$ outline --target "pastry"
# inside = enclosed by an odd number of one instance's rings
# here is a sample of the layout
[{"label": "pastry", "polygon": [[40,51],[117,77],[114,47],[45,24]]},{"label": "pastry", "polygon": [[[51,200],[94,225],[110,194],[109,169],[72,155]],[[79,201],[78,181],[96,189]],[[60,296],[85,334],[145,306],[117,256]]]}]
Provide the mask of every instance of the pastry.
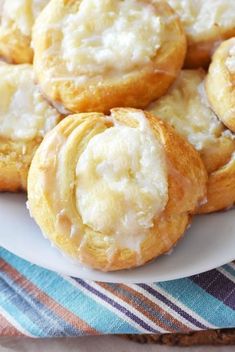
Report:
[{"label": "pastry", "polygon": [[169,123],[199,151],[209,174],[207,202],[200,207],[196,212],[212,212],[232,206],[235,201],[235,144],[234,135],[220,122],[215,114],[210,108],[204,88],[205,72],[202,70],[183,70],[174,85],[166,95],[149,106],[148,110]]},{"label": "pastry", "polygon": [[235,38],[232,38],[222,43],[215,53],[211,64],[209,70],[206,86],[208,97],[212,107],[218,116],[225,125],[235,133]]},{"label": "pastry", "polygon": [[39,89],[33,82],[33,71],[32,66],[28,64],[20,65],[15,65],[0,63],[0,162],[0,191],[10,191],[25,190],[27,185],[27,176],[30,163],[33,155],[45,134],[60,121],[60,116],[55,109],[50,106],[47,101],[45,101],[40,93]]},{"label": "pastry", "polygon": [[36,21],[33,33],[33,44],[35,51],[34,67],[37,79],[45,95],[53,102],[61,104],[68,110],[74,112],[90,112],[94,111],[107,112],[114,107],[144,107],[151,101],[165,93],[169,86],[175,79],[183,63],[186,49],[186,37],[179,20],[165,1],[143,0],[105,0],[52,0]]},{"label": "pastry", "polygon": [[36,153],[30,168],[28,182],[29,209],[42,231],[51,242],[64,253],[87,266],[105,271],[119,270],[139,266],[170,250],[181,237],[188,225],[192,213],[205,196],[207,176],[206,171],[199,155],[195,149],[169,126],[148,113],[139,110],[127,108],[111,109],[111,115],[106,116],[101,113],[86,113],[73,115],[65,119],[46,136]]},{"label": "pastry", "polygon": [[31,63],[33,59],[33,51],[31,47],[31,32],[35,19],[49,1],[50,0],[0,0],[0,57],[11,63],[21,64],[22,63]]},{"label": "pastry", "polygon": [[188,51],[186,56],[185,65],[186,68],[193,68],[206,67],[210,64],[211,57],[215,49],[222,40],[229,38],[235,35],[235,0],[166,0],[178,14],[182,22],[186,32],[188,41]]}]

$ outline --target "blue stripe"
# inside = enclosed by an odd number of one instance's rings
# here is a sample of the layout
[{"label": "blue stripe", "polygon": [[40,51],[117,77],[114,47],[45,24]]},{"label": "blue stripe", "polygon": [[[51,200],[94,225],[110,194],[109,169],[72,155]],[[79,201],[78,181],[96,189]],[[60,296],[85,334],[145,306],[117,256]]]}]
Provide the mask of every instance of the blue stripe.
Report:
[{"label": "blue stripe", "polygon": [[185,278],[187,279],[183,279],[160,283],[155,285],[162,288],[177,300],[181,302],[186,306],[210,323],[218,327],[223,328],[235,327],[235,311],[233,310],[211,295],[207,293],[200,287],[194,283],[189,279]]},{"label": "blue stripe", "polygon": [[[32,296],[29,292],[20,286],[5,273],[3,272],[0,276],[0,292],[3,292],[4,297],[4,301],[7,300],[9,304],[13,307],[17,307],[22,313],[21,318],[27,317],[29,320],[38,326],[38,330],[40,330],[43,335],[38,336],[48,336],[48,334],[53,337],[64,336],[75,336],[82,335],[82,331],[77,329],[73,326],[62,319],[58,316],[40,301]],[[19,321],[18,315],[14,314],[13,316],[16,321],[17,319],[21,325],[22,321],[23,320]],[[14,313],[14,310],[11,311]]]},{"label": "blue stripe", "polygon": [[29,317],[23,313],[21,308],[20,310],[16,305],[11,302],[5,297],[3,288],[1,287],[0,301],[0,305],[10,316],[14,318],[25,331],[32,335],[36,337],[44,337],[43,331],[28,318]]},{"label": "blue stripe", "polygon": [[234,270],[231,266],[227,265],[224,265],[222,268],[234,277],[235,280],[235,268]]},{"label": "blue stripe", "polygon": [[[112,312],[109,309],[98,303],[83,293],[80,289],[76,288],[57,274],[30,264],[25,261],[11,254],[2,248],[0,254],[4,260],[15,267],[22,274],[39,288],[64,307],[79,317],[90,326],[100,332],[105,334],[110,333],[130,333],[135,334],[141,332],[135,328]],[[102,316],[102,325],[99,319],[97,319],[98,316]]]}]

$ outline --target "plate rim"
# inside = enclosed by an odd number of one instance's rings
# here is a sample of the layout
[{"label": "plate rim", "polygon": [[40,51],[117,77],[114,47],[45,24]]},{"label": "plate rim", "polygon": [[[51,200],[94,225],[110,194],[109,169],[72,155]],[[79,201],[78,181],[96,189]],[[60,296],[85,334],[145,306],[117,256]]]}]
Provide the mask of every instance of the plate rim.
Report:
[{"label": "plate rim", "polygon": [[[68,273],[62,271],[58,271],[52,268],[51,268],[50,264],[46,266],[42,264],[37,264],[37,263],[27,259],[19,254],[16,253],[0,243],[0,246],[12,254],[25,261],[31,264],[38,266],[38,267],[58,274],[62,276],[65,276],[72,277],[88,281],[94,281],[104,283],[121,284],[119,283],[127,284],[156,283],[165,282],[183,279],[184,278],[188,278],[197,275],[202,274],[207,272],[218,268],[231,262],[235,260],[235,256],[228,260],[224,261],[222,260],[220,264],[216,265],[217,266],[209,265],[205,270],[201,270],[193,272],[191,272],[185,275],[186,274],[171,274],[168,279],[161,280],[151,281],[153,280],[148,279],[143,282],[144,281],[134,281],[130,278],[126,277],[124,282],[118,279],[114,282],[109,279],[105,280],[99,279],[99,280],[92,278],[92,277],[88,279],[82,275],[77,276],[68,274]],[[86,269],[94,271],[93,270],[93,269],[86,268]],[[103,271],[102,274],[106,274]],[[48,239],[49,244],[50,246],[50,243]]]},{"label": "plate rim", "polygon": [[[212,270],[234,260],[235,260],[235,251],[224,248],[222,257],[213,252],[213,245],[209,254],[209,260],[205,257],[206,250],[202,252],[201,256],[202,262],[192,261],[192,265],[187,265],[191,251],[187,252],[188,242],[183,245],[183,252],[181,250],[176,255],[176,259],[171,263],[180,265],[176,271],[170,262],[164,269],[164,267],[167,255],[163,255],[150,262],[140,267],[140,272],[135,273],[139,268],[129,269],[134,273],[125,275],[126,270],[106,273],[83,266],[77,261],[79,265],[77,270],[76,268],[75,261],[68,257],[52,246],[50,240],[43,237],[35,223],[30,217],[25,203],[26,199],[25,195],[18,196],[18,194],[8,194],[0,199],[0,219],[4,220],[4,209],[9,216],[6,222],[6,227],[4,232],[10,236],[10,240],[0,234],[0,246],[4,248],[18,257],[30,263],[63,276],[70,276],[80,278],[84,280],[112,283],[124,283],[128,284],[141,283],[148,283],[169,281],[188,277]],[[14,216],[14,213],[9,213],[9,207],[18,211],[16,223],[21,223],[21,219],[24,219],[21,234],[26,230],[25,239],[29,239],[32,231],[37,237],[32,239],[35,243],[35,245],[31,252],[27,249],[25,254],[24,246],[22,246],[20,240],[15,237],[17,233],[14,231],[11,239],[12,225],[11,220]],[[235,223],[233,220],[235,212],[235,208],[226,212],[228,216],[225,227],[227,239],[231,237],[230,246],[235,244]],[[46,255],[51,255],[51,250],[55,251],[52,256],[52,261],[46,257],[46,259],[39,256],[34,257],[34,249],[38,245],[42,245],[42,249],[46,250]],[[215,226],[208,229],[208,236],[204,236],[207,231],[202,231],[199,239],[206,237],[206,248],[210,247],[211,237],[213,235]],[[204,227],[211,223],[210,217],[217,217],[216,213],[208,215],[200,215],[205,218]],[[190,242],[190,234],[186,234],[181,239],[177,246],[176,251],[180,248],[180,243],[186,241]],[[198,250],[202,249],[201,242],[194,239],[191,245],[196,245]],[[215,249],[221,245],[220,235],[216,235]],[[196,231],[191,235],[195,236],[200,229],[200,223],[196,218]],[[156,275],[154,278],[154,272],[157,267],[157,261],[162,259],[164,260],[160,265],[160,269],[156,271]],[[145,276],[148,269],[141,272],[141,268],[146,268],[149,264],[150,270],[149,276]],[[64,267],[59,268],[59,258],[63,259]],[[222,222],[219,234],[220,234],[225,224]],[[182,253],[186,253],[186,264],[184,264],[184,257]],[[16,238],[16,243],[12,246],[12,239]],[[220,223],[222,218],[215,220]],[[15,208],[11,205],[13,200]],[[224,212],[219,212],[220,217]],[[232,230],[233,236],[229,236]],[[229,215],[232,210],[232,217]],[[29,218],[29,221],[24,221]],[[65,259],[68,265],[66,266]],[[28,247],[30,248],[30,242]]]}]

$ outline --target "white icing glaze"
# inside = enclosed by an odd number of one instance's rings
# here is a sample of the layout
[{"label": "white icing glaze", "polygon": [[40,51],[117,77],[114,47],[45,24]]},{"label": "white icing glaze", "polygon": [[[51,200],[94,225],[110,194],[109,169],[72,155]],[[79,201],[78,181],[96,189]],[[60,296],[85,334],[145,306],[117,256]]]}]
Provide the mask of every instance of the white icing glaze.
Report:
[{"label": "white icing glaze", "polygon": [[16,26],[25,36],[30,36],[31,34],[32,27],[36,18],[41,11],[50,0],[1,0],[2,4],[1,5],[2,10],[1,13],[1,27],[12,27]]},{"label": "white icing glaze", "polygon": [[198,36],[203,39],[203,35],[209,35],[213,32],[218,30],[218,28],[224,29],[225,28],[233,28],[235,21],[235,0],[167,0],[171,7],[176,11],[180,18],[185,28],[188,35],[192,38]]},{"label": "white icing glaze", "polygon": [[114,125],[91,139],[79,159],[76,171],[77,178],[76,195],[77,208],[84,224],[105,235],[114,237],[116,248],[128,248],[138,252],[141,244],[153,225],[154,218],[164,210],[168,200],[168,192],[167,169],[164,150],[162,146],[153,135],[145,117],[142,112],[132,112],[130,117],[138,122],[137,127],[133,128],[115,122],[115,112],[112,116]]},{"label": "white icing glaze", "polygon": [[180,76],[168,94],[150,105],[148,109],[150,111],[172,125],[179,133],[187,138],[195,147],[199,151],[205,148],[216,141],[219,138],[234,138],[233,134],[227,130],[224,129],[223,125],[211,109],[208,102],[204,87],[204,75],[203,75],[197,71],[185,71],[187,70],[181,72]]},{"label": "white icing glaze", "polygon": [[153,6],[136,0],[115,1],[109,0],[82,0],[78,12],[66,16],[61,23],[63,35],[63,39],[61,45],[62,55],[70,72],[77,71],[82,75],[97,74],[101,74],[110,70],[126,72],[150,62],[151,58],[155,56],[157,50],[161,44],[161,25],[160,20]]},{"label": "white icing glaze", "polygon": [[16,65],[18,66],[4,64],[0,64],[0,97],[0,136],[13,139],[23,139],[29,140],[38,137],[42,137],[58,123],[59,119],[59,115],[57,111],[49,105],[47,101],[41,96],[39,89],[33,82],[33,71],[31,65]]},{"label": "white icing glaze", "polygon": [[230,49],[229,48],[228,56],[225,63],[227,67],[227,69],[231,72],[229,73],[235,74],[235,40],[234,42]]}]

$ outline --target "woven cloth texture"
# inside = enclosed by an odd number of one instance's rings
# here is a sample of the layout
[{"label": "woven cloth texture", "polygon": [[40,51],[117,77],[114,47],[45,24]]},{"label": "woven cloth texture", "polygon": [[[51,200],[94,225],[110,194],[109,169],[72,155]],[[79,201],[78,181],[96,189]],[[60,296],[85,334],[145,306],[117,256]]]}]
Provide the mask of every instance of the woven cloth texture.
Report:
[{"label": "woven cloth texture", "polygon": [[26,336],[40,338],[91,335],[118,334],[142,334],[185,333],[193,331],[221,328],[230,328],[235,327],[235,264],[231,263],[214,270],[188,278],[166,282],[147,284],[114,284],[84,281],[84,280],[59,275],[31,264],[10,253],[4,249],[0,249],[0,336]]}]

